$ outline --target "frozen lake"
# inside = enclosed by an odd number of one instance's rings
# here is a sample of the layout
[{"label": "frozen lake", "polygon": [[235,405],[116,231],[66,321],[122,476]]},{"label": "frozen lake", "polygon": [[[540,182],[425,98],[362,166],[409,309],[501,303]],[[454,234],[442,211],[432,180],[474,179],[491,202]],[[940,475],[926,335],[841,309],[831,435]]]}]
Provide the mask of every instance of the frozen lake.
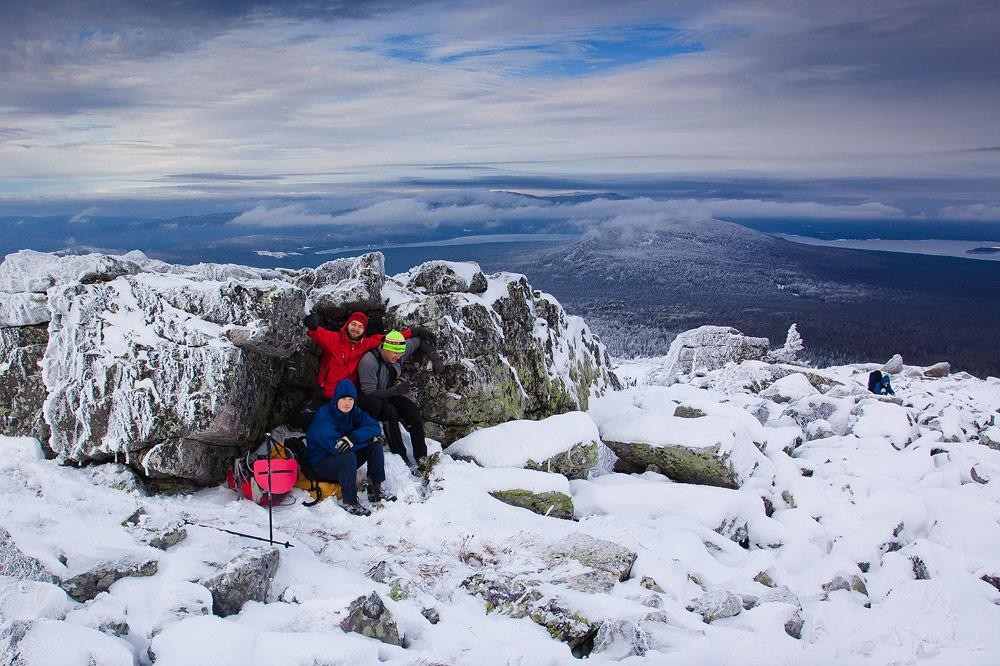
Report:
[{"label": "frozen lake", "polygon": [[[804,236],[789,234],[773,234],[777,237],[794,242],[811,245],[890,252],[923,254],[985,260],[1000,261],[1000,241],[935,240],[847,239],[825,240]],[[969,252],[979,248],[991,248],[996,251]]]}]

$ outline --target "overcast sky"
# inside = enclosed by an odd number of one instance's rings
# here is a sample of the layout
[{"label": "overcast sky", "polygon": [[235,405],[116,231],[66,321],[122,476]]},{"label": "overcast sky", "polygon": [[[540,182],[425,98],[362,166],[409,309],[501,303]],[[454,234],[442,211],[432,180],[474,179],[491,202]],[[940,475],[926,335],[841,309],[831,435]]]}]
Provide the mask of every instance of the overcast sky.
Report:
[{"label": "overcast sky", "polygon": [[[912,189],[940,189],[936,210],[950,209],[954,218],[1000,219],[1000,7],[995,0],[894,0],[671,2],[561,0],[486,2],[290,2],[90,0],[0,0],[0,202],[236,197],[243,200],[324,195],[352,187],[385,186],[413,192],[430,183],[520,183],[523,191],[573,190],[685,178],[831,182],[850,177]],[[845,203],[897,207],[900,201],[875,190]],[[834,185],[820,200],[837,204]]]}]

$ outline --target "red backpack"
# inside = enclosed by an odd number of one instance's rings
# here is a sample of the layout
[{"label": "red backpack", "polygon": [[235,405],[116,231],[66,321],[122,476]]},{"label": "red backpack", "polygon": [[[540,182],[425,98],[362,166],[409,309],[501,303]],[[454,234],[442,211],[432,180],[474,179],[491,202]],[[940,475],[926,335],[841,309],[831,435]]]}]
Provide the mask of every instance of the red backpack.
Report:
[{"label": "red backpack", "polygon": [[288,492],[294,487],[299,475],[299,463],[287,448],[268,434],[263,444],[243,457],[237,458],[227,473],[227,485],[244,497],[264,506],[280,504]]}]

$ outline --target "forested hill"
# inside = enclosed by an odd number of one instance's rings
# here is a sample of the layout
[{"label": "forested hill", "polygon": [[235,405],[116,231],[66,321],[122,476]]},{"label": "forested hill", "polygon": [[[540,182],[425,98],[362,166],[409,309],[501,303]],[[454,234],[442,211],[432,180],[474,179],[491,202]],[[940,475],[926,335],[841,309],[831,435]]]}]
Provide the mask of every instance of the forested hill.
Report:
[{"label": "forested hill", "polygon": [[944,257],[825,248],[790,243],[734,224],[679,223],[653,231],[621,230],[596,236],[553,250],[542,250],[514,259],[514,269],[527,273],[535,285],[553,294],[573,312],[585,316],[615,355],[652,355],[664,353],[669,335],[705,324],[726,324],[780,343],[791,323],[796,322],[814,361],[821,363],[883,361],[896,352],[915,365],[947,360],[957,368],[978,375],[1000,375],[1000,361],[995,352],[995,337],[1000,328],[1000,264]]}]

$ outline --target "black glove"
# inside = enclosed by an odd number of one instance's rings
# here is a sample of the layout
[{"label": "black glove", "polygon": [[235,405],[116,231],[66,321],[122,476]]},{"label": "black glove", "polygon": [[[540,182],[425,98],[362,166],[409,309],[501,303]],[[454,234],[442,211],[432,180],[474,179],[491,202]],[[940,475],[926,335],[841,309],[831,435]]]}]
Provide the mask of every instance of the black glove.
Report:
[{"label": "black glove", "polygon": [[396,396],[408,394],[411,388],[411,383],[404,379],[399,381],[391,387],[390,391]]},{"label": "black glove", "polygon": [[311,331],[316,330],[320,324],[320,317],[316,313],[312,313],[303,318],[303,324]]},{"label": "black glove", "polygon": [[352,441],[349,437],[345,435],[336,441],[335,447],[339,453],[345,453],[351,449],[352,449],[354,445]]},{"label": "black glove", "polygon": [[436,341],[436,335],[424,327],[416,326],[410,328],[411,336],[419,338],[427,343],[432,344]]},{"label": "black glove", "polygon": [[445,365],[439,354],[435,351],[431,351],[427,356],[431,363],[434,374],[441,374],[445,369]]}]

